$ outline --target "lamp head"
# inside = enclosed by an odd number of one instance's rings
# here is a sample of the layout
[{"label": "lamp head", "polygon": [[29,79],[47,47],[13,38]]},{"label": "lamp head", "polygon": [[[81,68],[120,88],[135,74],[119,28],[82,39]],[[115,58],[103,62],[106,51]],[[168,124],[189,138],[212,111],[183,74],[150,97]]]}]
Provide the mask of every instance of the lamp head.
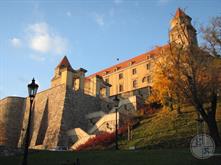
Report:
[{"label": "lamp head", "polygon": [[29,84],[28,85],[28,90],[29,96],[30,98],[34,98],[37,93],[37,92],[39,85],[35,83],[35,79],[33,78],[31,83]]}]

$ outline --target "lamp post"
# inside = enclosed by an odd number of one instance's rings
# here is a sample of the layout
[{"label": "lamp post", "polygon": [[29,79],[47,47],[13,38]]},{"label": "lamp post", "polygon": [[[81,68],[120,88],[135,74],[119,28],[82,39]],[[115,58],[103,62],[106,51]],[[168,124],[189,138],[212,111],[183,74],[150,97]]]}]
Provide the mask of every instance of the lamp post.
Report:
[{"label": "lamp post", "polygon": [[27,165],[28,151],[29,144],[30,140],[30,129],[31,121],[32,105],[33,101],[37,92],[38,87],[39,87],[37,83],[36,85],[34,78],[33,78],[31,83],[29,84],[28,85],[28,90],[30,101],[30,107],[29,111],[28,120],[27,130],[26,130],[24,142],[25,142],[24,145],[24,152],[22,165]]},{"label": "lamp post", "polygon": [[116,120],[115,127],[116,125],[115,132],[115,149],[118,150],[119,149],[118,146],[118,122],[117,117],[119,102],[120,101],[117,96],[118,95],[116,95],[113,101],[114,101],[115,105]]}]

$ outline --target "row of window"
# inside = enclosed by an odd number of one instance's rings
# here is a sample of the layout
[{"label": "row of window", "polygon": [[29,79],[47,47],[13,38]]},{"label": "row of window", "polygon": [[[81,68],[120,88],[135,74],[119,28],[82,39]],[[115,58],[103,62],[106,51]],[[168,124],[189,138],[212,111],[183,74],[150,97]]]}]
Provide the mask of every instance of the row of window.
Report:
[{"label": "row of window", "polygon": [[[147,60],[153,59],[154,57],[153,53],[152,55],[147,55]],[[121,69],[121,66],[118,66],[114,68],[114,72],[115,72]],[[137,62],[134,61],[130,61],[129,64],[129,66],[131,66],[135,63]],[[104,73],[104,75],[106,75],[111,71],[106,70]],[[146,65],[147,69],[150,69],[150,64],[148,64]]]},{"label": "row of window", "polygon": [[[152,81],[151,76],[149,75],[144,77],[143,76],[142,83],[148,82],[146,83],[151,83]],[[138,87],[138,83],[137,80],[133,80],[132,82],[132,86],[133,88],[137,88]],[[119,92],[123,92],[124,91],[124,87],[123,84],[119,84]]]},{"label": "row of window", "polygon": [[[147,77],[143,77],[142,81],[143,83],[146,82],[151,83],[151,79],[150,76],[145,76]],[[118,78],[120,80],[124,78],[124,77],[123,73],[119,73]],[[151,63],[147,63],[149,64],[146,64],[146,69],[149,70],[151,69]],[[132,69],[132,73],[134,76],[137,72],[137,69],[135,68]],[[105,80],[108,84],[109,82],[109,78],[106,78]],[[133,87],[135,88],[137,87],[134,87],[135,86],[137,85],[133,85]]]},{"label": "row of window", "polygon": [[[149,63],[147,64],[146,65],[146,69],[149,70],[151,69],[151,64]],[[137,69],[135,68],[132,69],[132,73],[134,76],[137,72]],[[123,79],[123,73],[119,73],[118,78],[120,79],[118,80]]]}]

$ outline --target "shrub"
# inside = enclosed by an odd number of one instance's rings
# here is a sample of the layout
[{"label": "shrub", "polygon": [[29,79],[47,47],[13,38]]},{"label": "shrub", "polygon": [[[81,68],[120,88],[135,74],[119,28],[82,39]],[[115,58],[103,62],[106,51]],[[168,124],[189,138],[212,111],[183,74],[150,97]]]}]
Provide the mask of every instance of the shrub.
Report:
[{"label": "shrub", "polygon": [[[107,147],[112,144],[115,140],[115,131],[111,133],[106,132],[99,134],[94,137],[89,139],[86,143],[79,145],[76,149],[77,151],[84,150],[98,149],[102,149]],[[124,134],[127,130],[127,126],[126,125],[118,129],[118,135],[120,135]]]}]

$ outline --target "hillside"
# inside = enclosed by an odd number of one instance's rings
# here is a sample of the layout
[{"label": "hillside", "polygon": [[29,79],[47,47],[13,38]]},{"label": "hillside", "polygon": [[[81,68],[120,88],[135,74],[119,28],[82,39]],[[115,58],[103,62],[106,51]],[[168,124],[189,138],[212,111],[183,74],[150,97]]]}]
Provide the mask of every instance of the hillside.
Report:
[{"label": "hillside", "polygon": [[[192,106],[188,106],[181,109],[183,113],[179,115],[174,111],[170,112],[167,110],[162,110],[151,116],[146,118],[142,119],[137,127],[132,130],[132,140],[128,141],[127,137],[123,137],[119,144],[122,149],[127,149],[130,147],[143,148],[154,148],[181,147],[185,147],[189,146],[190,138],[197,134],[197,120],[196,122],[197,116]],[[221,134],[221,101],[218,105],[217,114],[217,118],[219,131]],[[205,128],[206,132],[207,130],[206,126]]]}]

